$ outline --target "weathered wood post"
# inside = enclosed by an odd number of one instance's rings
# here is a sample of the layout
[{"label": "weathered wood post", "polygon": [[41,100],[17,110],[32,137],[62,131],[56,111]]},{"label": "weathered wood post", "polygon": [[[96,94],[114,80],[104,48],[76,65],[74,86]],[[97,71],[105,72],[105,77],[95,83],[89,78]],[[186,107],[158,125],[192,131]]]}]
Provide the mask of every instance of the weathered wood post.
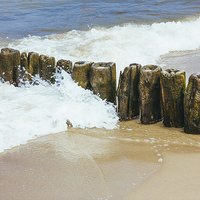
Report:
[{"label": "weathered wood post", "polygon": [[25,52],[21,53],[21,68],[23,68],[23,71],[27,71],[28,73],[28,59],[27,54],[28,53]]},{"label": "weathered wood post", "polygon": [[56,71],[55,62],[55,58],[53,57],[49,57],[44,55],[40,55],[39,60],[39,71],[40,77],[44,80],[49,81],[51,83],[55,83],[55,77],[52,77],[55,75]]},{"label": "weathered wood post", "polygon": [[109,102],[116,104],[116,64],[112,62],[107,62],[109,63],[104,62],[100,62],[98,63],[94,63],[91,68],[90,77],[90,83],[94,94],[99,94],[99,95],[102,99],[106,99]]},{"label": "weathered wood post", "polygon": [[161,120],[162,119],[161,110],[161,96],[160,79],[160,75],[162,70],[161,67],[154,65],[147,65],[140,68],[140,72],[139,91],[141,104],[140,111],[140,117],[141,123],[145,124],[154,123]]},{"label": "weathered wood post", "polygon": [[164,120],[163,122],[165,126],[170,127],[183,127],[184,125],[184,108],[183,103],[184,95],[186,87],[186,75],[184,70],[166,69],[161,72],[161,89],[163,105],[163,112]]},{"label": "weathered wood post", "polygon": [[22,82],[30,81],[31,79],[31,77],[29,73],[28,72],[28,57],[26,52],[22,52],[21,55],[21,76]]},{"label": "weathered wood post", "polygon": [[29,52],[28,55],[28,71],[32,76],[36,76],[34,75],[39,74],[39,54],[34,52]]},{"label": "weathered wood post", "polygon": [[195,134],[200,134],[200,73],[195,73],[190,76],[186,92],[184,98],[184,130],[186,133]]},{"label": "weathered wood post", "polygon": [[60,73],[62,69],[63,70],[65,71],[69,74],[72,74],[72,62],[70,60],[66,60],[60,59],[62,60],[58,60],[56,66],[57,66],[56,69],[57,67],[57,72]]},{"label": "weathered wood post", "polygon": [[139,116],[139,93],[138,89],[139,79],[140,69],[141,65],[134,63],[124,69],[123,74],[121,70],[120,72],[119,83],[117,92],[118,100],[118,108],[119,118],[122,120],[132,119],[138,116]]},{"label": "weathered wood post", "polygon": [[9,48],[3,48],[2,50],[1,48],[0,59],[0,77],[5,81],[9,81],[10,83],[11,84],[15,84],[13,85],[18,86],[19,82],[20,64],[20,52],[17,50],[16,50]]},{"label": "weathered wood post", "polygon": [[72,73],[72,79],[76,82],[78,82],[78,85],[84,88],[85,89],[91,89],[90,82],[90,73],[91,67],[93,63],[94,62],[80,61],[79,62],[75,62]]}]

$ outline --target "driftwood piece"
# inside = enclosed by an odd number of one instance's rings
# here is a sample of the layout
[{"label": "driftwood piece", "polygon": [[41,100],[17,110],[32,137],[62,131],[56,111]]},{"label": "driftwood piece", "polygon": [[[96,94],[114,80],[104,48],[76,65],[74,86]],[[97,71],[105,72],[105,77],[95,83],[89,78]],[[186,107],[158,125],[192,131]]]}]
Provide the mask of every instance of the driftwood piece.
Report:
[{"label": "driftwood piece", "polygon": [[132,119],[138,116],[139,116],[139,93],[138,89],[139,79],[140,69],[141,65],[134,63],[132,64],[130,64],[130,66],[125,68],[122,74],[122,70],[120,73],[118,88],[117,92],[118,102],[118,111],[120,120],[127,120]]},{"label": "driftwood piece", "polygon": [[195,73],[190,76],[186,92],[184,98],[184,130],[186,133],[195,134],[200,134],[200,73]]},{"label": "driftwood piece", "polygon": [[166,69],[161,72],[161,89],[163,105],[163,112],[164,120],[163,122],[165,126],[170,127],[183,127],[184,125],[184,108],[183,103],[184,95],[186,87],[186,75],[184,70]]},{"label": "driftwood piece", "polygon": [[67,72],[68,74],[72,74],[72,62],[70,60],[66,60],[60,59],[62,60],[58,60],[56,66],[57,66],[56,69],[57,67],[57,72],[60,73],[61,73],[61,70],[63,70]]},{"label": "driftwood piece", "polygon": [[85,89],[91,89],[90,82],[90,73],[91,67],[93,63],[94,62],[80,61],[79,62],[75,62],[72,72],[72,79],[76,82],[77,82],[79,86],[83,87]]},{"label": "driftwood piece", "polygon": [[49,57],[44,55],[40,55],[39,60],[39,71],[40,77],[44,80],[51,82],[49,83],[53,83],[55,82],[55,78],[54,76],[56,72],[55,62],[55,58],[53,57]]},{"label": "driftwood piece", "polygon": [[105,62],[100,62],[98,63],[94,63],[91,68],[90,79],[91,88],[92,88],[94,94],[99,94],[99,96],[103,99],[105,99],[109,102],[116,104],[116,64],[112,62],[107,63]]},{"label": "driftwood piece", "polygon": [[0,59],[0,77],[5,81],[9,81],[10,83],[11,84],[15,84],[13,85],[18,86],[19,82],[20,64],[20,52],[17,50],[16,50],[9,48],[3,48],[2,50],[1,48]]},{"label": "driftwood piece", "polygon": [[162,70],[161,67],[154,65],[147,65],[140,68],[140,79],[139,84],[140,104],[141,104],[140,109],[140,119],[141,123],[145,124],[154,123],[161,120],[162,119],[161,108],[161,96],[160,79],[160,75]]}]

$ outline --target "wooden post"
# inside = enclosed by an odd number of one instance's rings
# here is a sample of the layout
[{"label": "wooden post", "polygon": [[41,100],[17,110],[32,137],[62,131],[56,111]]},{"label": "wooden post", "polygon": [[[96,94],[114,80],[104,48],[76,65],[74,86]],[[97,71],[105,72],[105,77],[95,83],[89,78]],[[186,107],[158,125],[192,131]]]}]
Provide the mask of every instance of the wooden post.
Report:
[{"label": "wooden post", "polygon": [[23,82],[29,81],[31,80],[31,76],[28,72],[28,59],[27,54],[28,53],[24,52],[22,53],[21,54],[21,78]]},{"label": "wooden post", "polygon": [[49,57],[44,55],[40,55],[39,60],[39,72],[40,76],[42,79],[47,81],[51,83],[55,83],[55,77],[52,77],[55,75],[56,71],[55,62],[55,58],[53,57]]},{"label": "wooden post", "polygon": [[183,104],[184,94],[186,87],[186,75],[184,70],[167,69],[161,72],[161,89],[163,105],[163,110],[164,120],[163,122],[165,126],[170,127],[183,127],[184,125],[184,111]]},{"label": "wooden post", "polygon": [[22,53],[21,54],[21,66],[23,69],[23,70],[28,72],[28,59],[27,54],[28,53],[24,52]]},{"label": "wooden post", "polygon": [[0,59],[0,77],[5,81],[9,81],[10,83],[11,84],[15,84],[13,85],[18,86],[19,82],[19,77],[20,59],[20,52],[17,50],[16,50],[9,48],[3,48],[2,50],[1,48]]},{"label": "wooden post", "polygon": [[83,87],[85,89],[91,89],[90,82],[90,73],[91,67],[93,63],[94,62],[78,61],[80,62],[76,62],[74,65],[72,73],[72,79],[76,82],[77,82],[79,86]]},{"label": "wooden post", "polygon": [[62,60],[58,60],[56,66],[57,66],[56,69],[57,67],[57,72],[60,73],[61,73],[61,70],[63,70],[67,72],[68,74],[72,74],[72,62],[70,60],[66,60],[60,59]]},{"label": "wooden post", "polygon": [[120,120],[127,120],[132,119],[138,116],[139,116],[139,93],[138,89],[139,79],[140,69],[141,65],[134,63],[135,64],[130,64],[130,66],[125,68],[122,74],[122,70],[120,73],[119,82],[117,93],[118,99],[118,111]]},{"label": "wooden post", "polygon": [[190,76],[187,88],[184,99],[184,130],[186,133],[195,134],[200,134],[200,73],[195,73]]},{"label": "wooden post", "polygon": [[99,94],[99,95],[102,99],[106,99],[109,102],[116,104],[116,64],[112,62],[107,63],[105,62],[101,62],[97,63],[94,63],[91,68],[90,79],[90,83],[94,94]]},{"label": "wooden post", "polygon": [[141,123],[146,124],[154,123],[161,120],[162,119],[161,108],[161,96],[160,79],[160,75],[162,70],[161,67],[154,65],[147,65],[140,68],[140,72],[139,91],[141,104],[140,113],[140,117]]},{"label": "wooden post", "polygon": [[28,71],[32,76],[36,76],[34,75],[39,74],[39,54],[34,52],[29,52],[28,55]]}]

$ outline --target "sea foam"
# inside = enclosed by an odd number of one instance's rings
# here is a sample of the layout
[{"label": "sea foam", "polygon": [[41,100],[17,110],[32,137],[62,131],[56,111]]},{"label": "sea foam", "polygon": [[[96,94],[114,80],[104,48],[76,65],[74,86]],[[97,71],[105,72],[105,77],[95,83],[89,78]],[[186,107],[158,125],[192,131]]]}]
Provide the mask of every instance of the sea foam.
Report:
[{"label": "sea foam", "polygon": [[0,100],[1,104],[0,109],[0,152],[17,145],[26,143],[30,139],[47,134],[59,132],[67,130],[67,121],[71,123],[74,128],[90,128],[94,127],[101,128],[112,129],[117,127],[118,118],[116,113],[116,109],[114,105],[105,101],[100,99],[100,97],[93,95],[91,91],[85,90],[76,84],[67,73],[63,72],[64,79],[52,86],[48,85],[42,81],[39,85],[24,87],[15,87],[6,83],[0,83]]},{"label": "sea foam", "polygon": [[9,47],[28,52],[33,51],[50,56],[54,56],[56,60],[61,59],[68,59],[73,62],[78,61],[90,61],[99,62],[97,61],[114,62],[117,64],[117,78],[119,75],[119,71],[122,70],[131,63],[138,63],[143,65],[150,64],[154,64],[159,60],[160,56],[171,51],[188,50],[194,50],[200,48],[200,17],[196,21],[180,22],[155,23],[151,25],[145,25],[127,24],[123,26],[115,26],[110,28],[100,27],[92,28],[86,31],[73,30],[62,34],[50,35],[44,37],[30,36],[13,42],[8,45]]}]

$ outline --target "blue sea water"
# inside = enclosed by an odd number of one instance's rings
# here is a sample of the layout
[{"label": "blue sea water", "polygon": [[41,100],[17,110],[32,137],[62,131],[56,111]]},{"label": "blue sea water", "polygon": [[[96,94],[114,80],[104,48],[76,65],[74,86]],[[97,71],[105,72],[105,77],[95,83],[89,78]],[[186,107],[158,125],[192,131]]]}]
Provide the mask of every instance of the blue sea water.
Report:
[{"label": "blue sea water", "polygon": [[[70,0],[10,0],[6,1],[2,0],[0,3],[0,48],[7,47],[17,49],[21,52],[30,52],[32,51],[49,56],[54,56],[56,60],[61,59],[71,60],[73,63],[77,61],[112,62],[116,62],[117,74],[119,78],[119,72],[131,63],[148,64],[156,64],[159,60],[161,55],[164,55],[172,51],[199,50],[200,46],[200,1],[196,0],[191,1],[183,0],[154,0],[150,1],[138,0],[126,0],[122,1],[116,0],[96,0],[92,1]],[[117,128],[118,117],[114,106],[105,102],[90,92],[81,88],[70,79],[69,75],[63,74],[63,79],[60,87],[50,86],[41,81],[41,84],[37,86],[30,86],[23,88],[17,88],[7,83],[0,83],[0,152],[17,145],[25,143],[30,139],[43,135],[67,130],[66,121],[69,120],[75,128],[91,128],[93,127],[111,129]]]},{"label": "blue sea water", "polygon": [[86,0],[30,0],[12,0],[4,1],[4,0],[0,2],[0,36],[2,39],[9,38],[13,39],[20,38],[30,35],[44,36],[48,34],[63,33],[72,30],[87,30],[93,27],[112,27],[117,25],[121,25],[129,23],[134,24],[148,24],[172,21],[183,21],[191,19],[198,18],[200,13],[200,0],[194,0],[190,1],[184,0],[153,0],[149,1],[145,0],[126,0],[122,1],[118,0],[96,0],[92,1]]}]

